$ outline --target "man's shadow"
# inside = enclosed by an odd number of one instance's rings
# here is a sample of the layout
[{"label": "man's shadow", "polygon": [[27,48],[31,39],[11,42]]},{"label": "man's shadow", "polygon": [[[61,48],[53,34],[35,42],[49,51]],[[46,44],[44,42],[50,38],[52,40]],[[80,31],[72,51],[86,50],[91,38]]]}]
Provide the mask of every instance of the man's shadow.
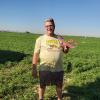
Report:
[{"label": "man's shadow", "polygon": [[63,90],[67,91],[63,93],[63,99],[65,97],[69,97],[70,99],[71,100],[100,100],[100,78],[97,78],[95,82],[92,82],[85,85],[78,87],[80,86],[71,86],[65,87],[65,89]]},{"label": "man's shadow", "polygon": [[14,51],[6,50],[0,50],[0,64],[3,64],[9,61],[12,62],[18,62],[22,60],[23,58],[27,56],[27,54],[22,53]]},{"label": "man's shadow", "polygon": [[[63,99],[61,100],[100,100],[100,78],[95,78],[97,79],[93,82],[90,82],[81,86],[73,86],[75,85],[71,86],[66,86],[63,91],[62,95]],[[69,61],[67,65],[66,68],[67,66],[66,70],[67,72],[71,72],[72,70],[72,63],[70,62]],[[50,97],[50,100],[57,100],[57,97]]]}]

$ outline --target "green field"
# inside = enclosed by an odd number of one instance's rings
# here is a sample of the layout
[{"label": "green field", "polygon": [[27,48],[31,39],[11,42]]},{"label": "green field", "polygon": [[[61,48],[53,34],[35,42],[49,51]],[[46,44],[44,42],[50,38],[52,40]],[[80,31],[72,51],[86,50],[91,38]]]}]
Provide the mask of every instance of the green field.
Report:
[{"label": "green field", "polygon": [[[32,68],[32,57],[34,49],[35,40],[39,35],[28,33],[24,33],[4,32],[0,32],[0,100],[35,100],[36,96],[35,89],[38,84],[38,79],[33,79],[32,76],[31,72]],[[100,100],[100,38],[86,37],[66,36],[63,37],[67,40],[70,39],[75,39],[78,43],[77,47],[73,49],[70,50],[69,53],[64,55],[63,63],[64,65],[64,85],[63,90],[68,92],[64,94],[63,100],[67,100],[66,98],[70,98],[68,100]],[[48,98],[52,98],[51,100],[53,100],[53,97],[55,97],[56,92],[55,91],[55,87],[53,86],[48,86],[46,92],[45,96],[45,100],[49,100]]]}]

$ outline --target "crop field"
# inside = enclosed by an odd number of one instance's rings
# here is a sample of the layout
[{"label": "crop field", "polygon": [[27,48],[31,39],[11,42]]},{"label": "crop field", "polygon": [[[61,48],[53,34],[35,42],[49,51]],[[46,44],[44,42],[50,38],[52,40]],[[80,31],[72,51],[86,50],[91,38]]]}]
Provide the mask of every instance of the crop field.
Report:
[{"label": "crop field", "polygon": [[[37,100],[36,97],[37,99],[36,91],[39,80],[32,77],[32,59],[34,48],[36,38],[40,35],[28,33],[4,32],[0,32],[0,100]],[[64,67],[64,77],[63,96],[63,100],[100,100],[100,38],[89,37],[69,36],[63,36],[66,40],[70,39],[74,39],[78,43],[76,47],[77,48],[70,49],[69,53],[64,55],[63,63]],[[45,92],[45,100],[55,100],[56,94],[55,87],[53,86],[48,86]]]}]

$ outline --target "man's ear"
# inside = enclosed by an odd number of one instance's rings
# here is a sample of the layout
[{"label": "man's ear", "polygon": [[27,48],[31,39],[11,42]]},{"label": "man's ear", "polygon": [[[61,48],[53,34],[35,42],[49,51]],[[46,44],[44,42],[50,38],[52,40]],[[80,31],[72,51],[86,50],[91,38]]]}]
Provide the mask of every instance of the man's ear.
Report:
[{"label": "man's ear", "polygon": [[55,29],[55,24],[54,26],[54,31]]}]

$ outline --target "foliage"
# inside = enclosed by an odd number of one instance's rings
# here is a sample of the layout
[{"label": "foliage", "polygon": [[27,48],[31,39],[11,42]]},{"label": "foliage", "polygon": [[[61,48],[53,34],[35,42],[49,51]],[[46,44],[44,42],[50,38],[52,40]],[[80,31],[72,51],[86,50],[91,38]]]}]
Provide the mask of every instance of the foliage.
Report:
[{"label": "foliage", "polygon": [[[7,32],[0,32],[0,99],[3,100],[36,100],[36,95],[34,88],[38,83],[38,79],[34,79],[32,78],[31,69],[32,57],[34,49],[35,39],[40,35],[34,34]],[[100,47],[99,49],[100,42],[100,38],[86,37],[68,36],[64,36],[64,37],[66,40],[71,39],[75,39],[78,43],[77,47],[73,49],[70,50],[69,53],[64,55],[63,63],[64,65],[64,72],[65,70],[64,77],[64,85],[63,90],[65,90],[69,93],[74,94],[74,97],[81,98],[75,100],[99,100],[100,98]],[[55,87],[49,86],[46,91],[45,98],[52,97],[52,99],[55,95],[56,94]]]}]

